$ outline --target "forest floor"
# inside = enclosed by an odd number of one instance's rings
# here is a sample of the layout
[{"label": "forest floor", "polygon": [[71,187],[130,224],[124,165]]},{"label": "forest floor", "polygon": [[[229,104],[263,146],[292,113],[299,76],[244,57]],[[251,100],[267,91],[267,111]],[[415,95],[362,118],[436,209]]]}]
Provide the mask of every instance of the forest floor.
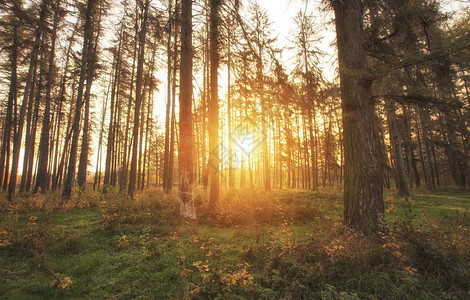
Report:
[{"label": "forest floor", "polygon": [[360,299],[470,298],[470,191],[442,190],[432,194],[417,189],[407,200],[390,191],[385,194],[388,232],[368,237],[348,231],[341,224],[343,207],[340,190],[326,190],[318,192],[294,190],[277,190],[267,193],[257,190],[222,191],[219,212],[213,216],[203,212],[204,190],[197,190],[195,194],[199,220],[196,224],[179,225],[175,213],[176,195],[165,196],[158,188],[139,193],[133,202],[113,191],[106,194],[87,192],[62,204],[59,195],[18,197],[14,205],[9,204],[4,195],[0,195],[0,298],[24,299],[63,298],[132,298],[136,297],[169,299],[192,298],[291,298]]}]

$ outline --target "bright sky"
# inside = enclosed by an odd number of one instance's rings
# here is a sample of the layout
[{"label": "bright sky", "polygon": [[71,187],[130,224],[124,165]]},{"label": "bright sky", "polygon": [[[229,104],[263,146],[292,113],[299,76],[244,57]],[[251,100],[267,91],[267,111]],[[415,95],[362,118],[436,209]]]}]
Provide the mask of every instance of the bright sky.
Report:
[{"label": "bright sky", "polygon": [[[332,12],[326,11],[320,11],[321,5],[321,1],[281,0],[259,0],[259,2],[268,12],[269,18],[272,23],[273,34],[278,35],[277,47],[284,47],[292,45],[289,39],[295,29],[295,25],[292,19],[297,15],[300,10],[313,14],[316,23],[319,24],[322,31],[323,40],[319,47],[325,54],[320,66],[323,71],[326,80],[333,81],[335,76],[335,70],[337,66],[335,55],[335,49],[331,45],[335,39],[334,24],[330,22],[334,19]],[[290,53],[286,50],[282,57],[288,60],[285,67],[289,67],[293,62],[290,58]]]}]

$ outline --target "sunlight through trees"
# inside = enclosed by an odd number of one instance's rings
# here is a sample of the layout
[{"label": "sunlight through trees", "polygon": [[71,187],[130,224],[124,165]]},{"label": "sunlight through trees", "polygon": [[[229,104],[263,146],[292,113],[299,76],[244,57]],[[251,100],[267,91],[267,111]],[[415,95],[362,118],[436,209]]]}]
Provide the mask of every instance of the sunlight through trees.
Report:
[{"label": "sunlight through trees", "polygon": [[[155,186],[171,196],[177,184],[182,217],[195,219],[197,210],[206,210],[216,216],[224,191],[247,188],[268,191],[275,189],[340,189],[344,191],[344,223],[350,227],[368,233],[385,230],[383,190],[395,187],[400,195],[409,196],[414,188],[424,185],[429,192],[452,184],[464,189],[469,189],[469,44],[468,7],[457,15],[446,14],[438,1],[360,1],[323,1],[322,9],[314,8],[312,2],[290,3],[298,12],[290,21],[290,37],[280,42],[278,20],[271,19],[264,2],[215,0],[197,2],[172,0],[135,0],[34,1],[26,3],[10,0],[1,4],[2,49],[1,124],[0,183],[12,202],[20,195],[61,191],[64,201],[89,189],[127,194],[131,200],[138,191]],[[332,60],[322,49],[326,26],[335,31],[338,71],[335,79],[325,77],[324,60]],[[206,191],[201,203],[195,203],[193,191],[200,188]],[[334,15],[334,23],[325,23],[319,15]]]}]

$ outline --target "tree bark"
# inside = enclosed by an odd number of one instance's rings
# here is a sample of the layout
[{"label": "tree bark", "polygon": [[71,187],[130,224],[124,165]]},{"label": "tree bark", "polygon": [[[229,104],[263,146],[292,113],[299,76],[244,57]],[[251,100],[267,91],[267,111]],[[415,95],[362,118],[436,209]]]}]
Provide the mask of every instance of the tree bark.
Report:
[{"label": "tree bark", "polygon": [[41,8],[38,28],[35,31],[35,42],[31,54],[31,59],[23,95],[23,99],[18,120],[17,129],[14,136],[12,166],[9,184],[8,187],[8,199],[11,201],[15,193],[17,178],[18,167],[20,151],[27,104],[31,91],[33,83],[33,78],[35,77],[41,37],[46,15],[46,0],[43,0],[41,4]]},{"label": "tree bark", "polygon": [[429,144],[427,128],[424,119],[424,113],[423,108],[417,106],[417,126],[419,133],[420,144],[421,146],[423,164],[427,183],[427,189],[430,191],[434,191],[435,187],[434,183],[432,165],[429,147]]},{"label": "tree bark", "polygon": [[85,107],[83,129],[81,149],[77,177],[77,182],[80,188],[84,188],[86,182],[89,153],[89,123],[90,105],[91,89],[94,77],[95,65],[97,58],[97,50],[99,39],[100,31],[100,24],[102,15],[100,11],[97,24],[95,24],[98,28],[94,44],[93,46],[91,40],[89,45],[90,49],[88,53],[89,57],[88,59],[87,70],[86,86],[84,99],[85,103]]},{"label": "tree bark", "polygon": [[[116,120],[115,119],[115,103],[118,86],[119,79],[121,67],[121,58],[122,36],[123,32],[121,27],[118,45],[118,49],[115,55],[115,64],[113,84],[111,91],[111,100],[110,104],[111,108],[108,132],[107,144],[106,153],[105,168],[104,181],[103,183],[104,187],[103,191],[106,192],[106,186],[111,185],[111,179],[113,171],[112,165],[113,159],[114,150],[115,142],[115,128],[114,124]],[[128,110],[128,114],[130,114],[130,110]]]},{"label": "tree bark", "polygon": [[146,0],[144,6],[144,15],[141,27],[139,38],[139,51],[136,80],[136,95],[134,115],[133,141],[129,183],[128,192],[129,196],[133,197],[135,189],[136,182],[137,168],[138,142],[139,134],[139,122],[141,106],[142,88],[142,80],[144,59],[145,47],[145,38],[146,34],[149,4],[150,0]]},{"label": "tree bark", "polygon": [[397,117],[395,111],[395,107],[394,103],[390,100],[386,100],[386,104],[387,106],[389,123],[390,139],[395,156],[395,161],[397,172],[397,177],[398,181],[397,183],[398,193],[401,195],[409,196],[410,194],[407,182],[405,167],[402,149],[402,144],[399,133],[397,125]]},{"label": "tree bark", "polygon": [[220,152],[219,145],[219,134],[218,115],[219,111],[218,100],[218,77],[219,55],[218,48],[219,26],[219,14],[220,0],[210,0],[210,91],[211,95],[209,104],[208,119],[209,143],[209,160],[208,164],[211,187],[209,206],[211,211],[215,211],[218,204],[219,192],[219,156]]},{"label": "tree bark", "polygon": [[43,194],[48,190],[49,186],[48,161],[49,157],[49,144],[50,122],[51,98],[51,93],[54,76],[54,66],[57,29],[59,21],[60,0],[56,0],[55,9],[52,32],[51,35],[51,46],[49,56],[47,79],[46,85],[45,106],[39,146],[39,158],[37,176],[34,192],[36,193],[40,187]]},{"label": "tree bark", "polygon": [[180,86],[179,105],[180,109],[179,116],[179,156],[178,160],[179,164],[179,191],[178,195],[180,216],[183,218],[196,219],[196,213],[194,205],[193,188],[193,159],[192,114],[192,20],[192,0],[182,0],[181,29],[181,53],[180,76]]},{"label": "tree bark", "polygon": [[[59,143],[61,134],[61,130],[62,108],[64,104],[65,98],[65,93],[67,78],[67,74],[70,60],[71,52],[75,34],[78,27],[78,22],[75,26],[70,38],[70,40],[66,55],[66,58],[64,70],[61,81],[59,90],[58,101],[59,102],[57,111],[56,124],[56,134],[54,160],[52,170],[53,168],[52,175],[52,192],[57,188],[57,181],[56,179],[58,171]],[[65,150],[65,144],[64,147]]]},{"label": "tree bark", "polygon": [[[228,32],[227,35],[227,107],[228,129],[228,133],[230,136],[232,129],[232,114],[231,79],[231,32]],[[229,187],[234,189],[235,183],[235,177],[233,163],[233,158],[232,139],[229,135],[228,142],[228,146],[229,152],[228,156],[229,163],[228,167],[229,177]],[[229,29],[231,23],[228,19],[228,23]]]},{"label": "tree bark", "polygon": [[7,182],[9,173],[7,160],[9,161],[10,146],[10,142],[12,133],[13,121],[12,117],[13,115],[13,106],[16,102],[17,94],[17,69],[18,47],[18,25],[14,23],[13,28],[13,41],[11,49],[10,57],[11,61],[10,66],[11,70],[10,79],[10,83],[7,107],[4,124],[3,131],[3,138],[1,151],[0,158],[0,186],[4,181]]},{"label": "tree bark", "polygon": [[106,113],[107,106],[110,87],[111,83],[109,83],[107,92],[106,93],[101,113],[101,118],[99,135],[98,144],[97,157],[97,161],[94,180],[93,189],[94,190],[99,189],[101,182],[101,170],[100,165],[101,167],[102,153],[102,144],[103,136],[104,124]]},{"label": "tree bark", "polygon": [[339,0],[332,0],[335,16],[341,88],[342,101],[343,131],[345,162],[344,211],[344,222],[346,226],[367,233],[385,230],[383,195],[378,154],[378,148],[374,122],[375,118],[374,103],[371,94],[371,79],[368,74],[367,57],[365,49],[365,39],[362,24],[362,5],[360,0],[343,1]]},{"label": "tree bark", "polygon": [[[125,190],[127,184],[128,170],[128,151],[129,129],[131,113],[131,108],[133,99],[132,95],[133,91],[134,83],[135,67],[137,51],[138,19],[136,15],[134,26],[134,30],[135,34],[134,39],[133,49],[131,78],[130,87],[130,93],[128,101],[126,123],[126,127],[125,132],[123,152],[124,152],[122,163],[120,181],[120,194]],[[137,8],[137,1],[136,6]]]},{"label": "tree bark", "polygon": [[172,25],[172,0],[169,0],[168,17],[168,28],[167,51],[167,102],[166,107],[165,130],[164,158],[163,179],[163,188],[165,193],[169,193],[168,181],[169,179],[168,172],[169,174],[169,145],[170,131],[170,127],[171,119],[170,121],[171,99],[171,72],[172,68],[171,51]]},{"label": "tree bark", "polygon": [[83,93],[87,70],[89,45],[91,42],[93,34],[92,14],[93,12],[94,0],[88,0],[85,17],[85,28],[81,63],[80,76],[78,86],[77,97],[76,101],[75,114],[72,127],[72,137],[69,156],[69,163],[67,169],[67,173],[62,194],[63,198],[68,199],[71,195],[76,169],[76,163],[80,129],[80,121],[83,102]]}]

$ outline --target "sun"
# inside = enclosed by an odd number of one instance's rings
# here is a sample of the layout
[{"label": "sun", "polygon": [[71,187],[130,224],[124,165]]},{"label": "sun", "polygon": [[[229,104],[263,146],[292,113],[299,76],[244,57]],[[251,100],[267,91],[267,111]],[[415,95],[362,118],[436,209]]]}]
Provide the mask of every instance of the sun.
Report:
[{"label": "sun", "polygon": [[253,144],[254,140],[253,136],[247,133],[247,134],[240,135],[236,137],[235,142],[236,146],[240,152],[241,151],[243,154],[247,155],[251,155],[251,154],[253,150]]}]

